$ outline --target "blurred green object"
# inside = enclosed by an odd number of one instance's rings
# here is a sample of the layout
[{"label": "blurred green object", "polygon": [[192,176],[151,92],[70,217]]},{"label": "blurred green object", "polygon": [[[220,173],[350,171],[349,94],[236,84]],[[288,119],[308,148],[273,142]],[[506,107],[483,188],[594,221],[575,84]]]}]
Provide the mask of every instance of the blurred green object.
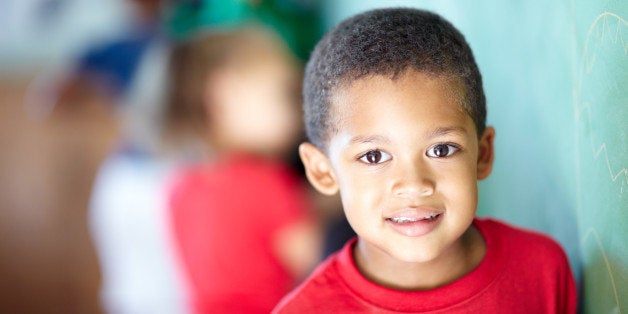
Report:
[{"label": "blurred green object", "polygon": [[304,61],[308,58],[310,52],[323,33],[323,26],[321,20],[320,8],[317,1],[305,0],[229,0],[225,1],[213,0],[187,0],[183,1],[172,1],[166,13],[166,27],[171,36],[176,39],[185,39],[200,29],[229,28],[248,23],[260,23],[268,26],[277,31],[284,39],[288,45],[299,58]]}]

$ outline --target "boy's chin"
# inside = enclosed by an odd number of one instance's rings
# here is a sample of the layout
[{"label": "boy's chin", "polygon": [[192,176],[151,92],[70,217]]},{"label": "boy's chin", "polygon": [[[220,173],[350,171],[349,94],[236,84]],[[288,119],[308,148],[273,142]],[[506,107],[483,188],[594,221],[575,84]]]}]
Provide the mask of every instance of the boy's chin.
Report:
[{"label": "boy's chin", "polygon": [[431,249],[433,250],[423,250],[419,249],[413,250],[405,250],[393,250],[390,253],[392,258],[393,258],[400,263],[407,264],[426,264],[434,261],[438,259],[442,252],[439,250]]},{"label": "boy's chin", "polygon": [[[443,253],[444,249],[429,243],[425,245],[415,243],[414,239],[409,238],[408,241],[399,241],[393,244],[388,242],[385,247],[379,247],[378,250],[384,253],[392,264],[413,264],[415,265],[429,263],[438,259]],[[367,243],[368,246],[379,246],[373,243]]]}]

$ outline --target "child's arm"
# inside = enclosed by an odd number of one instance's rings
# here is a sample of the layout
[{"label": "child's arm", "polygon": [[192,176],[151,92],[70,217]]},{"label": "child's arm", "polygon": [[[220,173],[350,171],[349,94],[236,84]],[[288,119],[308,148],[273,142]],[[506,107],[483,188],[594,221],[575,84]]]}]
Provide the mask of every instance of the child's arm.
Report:
[{"label": "child's arm", "polygon": [[317,263],[320,258],[322,247],[322,238],[320,229],[314,221],[306,219],[287,226],[276,233],[274,240],[275,253],[294,277],[300,280],[307,276]]}]

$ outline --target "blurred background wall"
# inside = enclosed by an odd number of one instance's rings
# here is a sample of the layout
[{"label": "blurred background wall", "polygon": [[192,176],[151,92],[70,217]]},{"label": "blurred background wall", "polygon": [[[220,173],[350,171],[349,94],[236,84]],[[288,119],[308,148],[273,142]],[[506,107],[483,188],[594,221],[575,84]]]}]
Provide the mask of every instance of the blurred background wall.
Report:
[{"label": "blurred background wall", "polygon": [[[496,161],[493,175],[481,184],[479,216],[493,216],[552,235],[565,246],[580,286],[584,313],[617,313],[628,310],[628,215],[627,188],[628,78],[628,3],[617,0],[591,2],[574,0],[518,2],[482,1],[334,1],[330,0],[222,1],[171,1],[162,14],[159,30],[167,41],[185,37],[192,30],[213,25],[237,24],[253,16],[278,29],[301,60],[307,59],[309,49],[326,29],[348,16],[372,8],[386,6],[410,6],[431,9],[443,15],[462,31],[473,49],[483,75],[489,110],[488,123],[496,127]],[[0,10],[0,252],[0,308],[81,313],[98,309],[102,271],[87,223],[90,188],[99,168],[122,134],[151,148],[159,113],[154,104],[164,80],[159,71],[168,49],[152,50],[153,61],[142,59],[145,65],[129,92],[69,93],[85,110],[66,110],[47,117],[47,103],[58,95],[47,91],[46,84],[76,69],[76,60],[91,48],[125,35],[135,26],[132,1],[58,0],[0,0]],[[136,103],[129,114],[120,103]]]}]

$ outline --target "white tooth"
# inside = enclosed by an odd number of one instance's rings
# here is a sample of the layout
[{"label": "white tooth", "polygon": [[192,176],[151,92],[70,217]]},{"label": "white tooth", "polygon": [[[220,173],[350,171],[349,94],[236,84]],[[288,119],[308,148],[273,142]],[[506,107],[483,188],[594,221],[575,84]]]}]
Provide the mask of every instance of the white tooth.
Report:
[{"label": "white tooth", "polygon": [[412,221],[414,221],[413,219],[406,217],[394,217],[390,219],[396,223],[404,223]]}]

